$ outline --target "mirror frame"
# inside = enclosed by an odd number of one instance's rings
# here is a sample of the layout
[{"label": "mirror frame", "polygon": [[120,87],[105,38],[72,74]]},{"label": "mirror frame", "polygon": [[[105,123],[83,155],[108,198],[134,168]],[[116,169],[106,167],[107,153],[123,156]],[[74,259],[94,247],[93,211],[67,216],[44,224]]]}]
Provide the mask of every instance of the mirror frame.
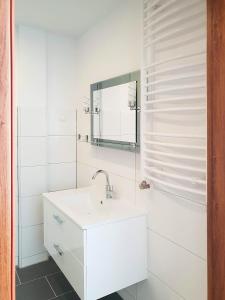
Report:
[{"label": "mirror frame", "polygon": [[[103,147],[107,147],[135,152],[140,152],[140,100],[141,96],[140,79],[140,71],[135,71],[130,73],[129,73],[109,79],[95,83],[90,85],[90,97],[91,101],[90,106],[91,114],[90,112],[91,118],[91,144],[97,146]],[[134,109],[136,112],[136,121],[135,119],[136,125],[136,142],[115,141],[106,139],[95,138],[94,135],[94,106],[93,95],[94,91],[119,85],[128,83],[133,81],[137,81],[136,102],[136,109]]]}]

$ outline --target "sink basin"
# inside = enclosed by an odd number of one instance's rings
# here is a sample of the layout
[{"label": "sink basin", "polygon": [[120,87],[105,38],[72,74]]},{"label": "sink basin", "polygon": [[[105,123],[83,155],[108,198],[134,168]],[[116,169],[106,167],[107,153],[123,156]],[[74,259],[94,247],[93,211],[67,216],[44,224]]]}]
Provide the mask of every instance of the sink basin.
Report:
[{"label": "sink basin", "polygon": [[114,222],[125,219],[132,218],[137,216],[146,215],[146,211],[143,210],[129,203],[123,199],[97,199],[93,196],[92,187],[87,188],[73,189],[54,192],[47,193],[43,194],[52,204],[58,208],[70,218],[74,222],[82,229],[87,229],[92,227]]}]

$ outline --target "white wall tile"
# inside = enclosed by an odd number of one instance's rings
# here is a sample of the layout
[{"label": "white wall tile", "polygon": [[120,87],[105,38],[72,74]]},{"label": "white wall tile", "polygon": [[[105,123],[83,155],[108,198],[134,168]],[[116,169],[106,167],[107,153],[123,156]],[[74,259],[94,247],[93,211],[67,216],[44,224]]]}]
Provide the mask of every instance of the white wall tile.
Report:
[{"label": "white wall tile", "polygon": [[22,258],[33,256],[33,255],[45,252],[44,244],[43,225],[36,225],[34,226],[26,227],[22,229]]},{"label": "white wall tile", "polygon": [[43,223],[43,200],[41,195],[37,195],[39,196],[26,197],[22,197],[20,198],[21,216],[21,220],[20,225],[24,227],[35,225]]},{"label": "white wall tile", "polygon": [[28,257],[22,258],[21,261],[21,266],[19,267],[24,268],[28,266],[42,262],[48,260],[49,255],[47,251],[44,252],[39,254],[38,254]]},{"label": "white wall tile", "polygon": [[31,106],[35,107],[40,106],[46,106],[47,96],[47,80],[46,65],[47,61],[46,40],[46,33],[42,30],[35,29],[31,27],[23,26],[19,26],[18,30],[19,32],[19,74],[18,78],[19,92],[18,102],[19,106]]},{"label": "white wall tile", "polygon": [[48,105],[50,109],[57,107],[65,108],[65,106],[74,107],[76,92],[75,77],[78,75],[76,71],[76,42],[74,39],[54,34],[48,33],[48,40],[47,44],[48,52]]},{"label": "white wall tile", "polygon": [[47,138],[45,137],[20,137],[19,140],[19,154],[20,158],[18,162],[21,166],[30,166],[45,165],[47,162]]},{"label": "white wall tile", "polygon": [[[128,178],[118,176],[111,173],[109,173],[110,181],[110,182],[113,186],[114,190],[114,194],[113,195],[115,199],[120,199],[124,201],[129,202],[132,204],[135,204],[135,181],[132,180]],[[103,185],[105,185],[105,179],[103,176]]]},{"label": "white wall tile", "polygon": [[19,219],[18,221],[19,215],[18,210],[19,212],[18,208],[19,208],[18,198],[19,197],[15,196],[14,207],[15,210],[13,211],[15,211],[14,216],[15,219],[14,220],[15,226],[18,226],[19,224]]},{"label": "white wall tile", "polygon": [[48,139],[48,162],[51,163],[74,162],[76,161],[76,137],[74,136],[49,136]]},{"label": "white wall tile", "polygon": [[48,134],[51,135],[76,135],[76,112],[75,108],[73,109],[69,108],[67,109],[63,109],[51,108],[48,112]]},{"label": "white wall tile", "polygon": [[157,232],[187,249],[199,256],[205,259],[207,255],[206,251],[207,247],[207,220],[206,207],[186,200],[174,195],[152,189],[153,190],[140,190],[137,182],[136,187],[136,202],[138,205],[142,205],[148,210],[149,220],[149,226],[153,231]]},{"label": "white wall tile", "polygon": [[76,184],[76,164],[74,163],[61,163],[59,164],[52,164],[48,165],[48,177],[49,191],[53,191],[60,190],[75,188]]},{"label": "white wall tile", "polygon": [[135,180],[135,153],[127,151],[119,150],[95,146],[89,144],[84,142],[77,142],[77,158],[79,162],[88,164],[98,169],[103,169],[110,173],[131,179]]},{"label": "white wall tile", "polygon": [[[116,199],[120,199],[126,202],[131,202],[129,203],[135,204],[135,181],[131,180],[128,178],[119,176],[108,172],[110,181],[110,184],[113,185],[113,198]],[[92,180],[92,177],[94,174],[99,168],[98,168],[91,166],[78,162],[77,165],[77,171],[78,187],[82,187],[95,185],[100,192],[101,189],[101,194],[104,195],[105,191],[105,187],[106,181],[105,176],[100,174],[101,175],[97,176],[95,180]]]},{"label": "white wall tile", "polygon": [[135,153],[132,152],[107,148],[92,146],[92,156],[91,165],[95,166],[95,167],[104,169],[113,174],[135,180]]},{"label": "white wall tile", "polygon": [[206,290],[207,292],[207,269],[206,262],[199,258],[182,248],[169,241],[155,233],[149,230],[149,270],[184,298],[190,300],[203,300],[207,299]]},{"label": "white wall tile", "polygon": [[19,108],[18,120],[19,122],[18,131],[18,135],[21,136],[29,136],[33,137],[38,136],[46,136],[47,132],[46,115],[46,109],[37,107],[33,108],[21,107],[23,108]]},{"label": "white wall tile", "polygon": [[29,196],[38,195],[47,191],[47,171],[45,166],[37,166],[35,167],[21,167],[20,170],[20,196]]},{"label": "white wall tile", "polygon": [[77,162],[77,184],[78,188],[90,186],[92,181],[91,179],[93,175],[97,170],[96,168],[83,163]]},{"label": "white wall tile", "polygon": [[149,273],[148,280],[146,280],[138,284],[138,289],[137,296],[138,294],[138,299],[143,300],[184,300],[184,298],[179,295],[174,291],[172,290],[158,279],[158,278]]},{"label": "white wall tile", "polygon": [[[92,157],[92,152],[93,146],[89,143],[78,141],[77,142],[77,158],[78,162],[89,164],[90,164]],[[78,133],[81,134],[82,136],[83,137],[84,134],[82,135],[80,129],[79,131],[78,129]]]},{"label": "white wall tile", "polygon": [[[54,165],[44,166],[48,163],[75,162],[76,158],[76,149],[75,145],[76,133],[76,122],[75,97],[76,87],[74,83],[76,54],[75,56],[75,42],[73,38],[65,37],[48,33],[44,31],[25,26],[18,26],[17,31],[17,77],[18,123],[18,136],[20,136],[20,152],[18,153],[20,166],[29,166],[18,168],[20,190],[20,226],[22,226],[22,240],[20,241],[23,257],[20,261],[23,267],[40,261],[47,258],[47,253],[40,243],[43,238],[43,231],[38,226],[26,227],[32,225],[43,223],[42,203],[41,193],[48,191],[48,179],[50,189],[55,190],[75,187],[76,173],[75,163],[71,164]],[[50,137],[50,144],[47,143],[47,135],[68,135],[60,137]]]},{"label": "white wall tile", "polygon": [[18,257],[19,251],[18,236],[19,238],[19,230],[18,226],[16,226],[14,227],[15,233],[15,257]]}]

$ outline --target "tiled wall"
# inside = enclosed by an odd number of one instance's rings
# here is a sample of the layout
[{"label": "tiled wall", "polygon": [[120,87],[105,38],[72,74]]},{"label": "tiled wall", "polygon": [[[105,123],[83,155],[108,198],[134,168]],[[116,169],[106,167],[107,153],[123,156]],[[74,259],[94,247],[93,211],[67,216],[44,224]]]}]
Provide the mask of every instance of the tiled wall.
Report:
[{"label": "tiled wall", "polygon": [[[138,154],[112,149],[94,147],[86,143],[78,143],[77,159],[78,181],[78,186],[90,185],[92,175],[99,167],[108,171],[117,196],[147,208],[149,212],[148,225],[148,280],[120,292],[124,300],[206,300],[206,207],[163,192],[154,190],[145,192],[139,190],[138,185],[141,179],[140,168],[140,158]],[[82,134],[89,134],[90,125],[89,120],[90,116],[83,113],[82,108],[83,97],[89,97],[90,84],[102,80],[127,73],[141,68],[141,0],[126,0],[120,7],[104,20],[100,22],[78,40],[77,51],[77,83],[78,132]]]},{"label": "tiled wall", "polygon": [[17,45],[16,49],[17,71],[17,78],[18,131],[18,197],[19,201],[18,208],[18,234],[19,240],[18,247],[19,265],[23,267],[38,262],[47,258],[47,253],[43,245],[43,210],[41,193],[49,191],[76,187],[76,110],[73,104],[75,95],[73,71],[75,64],[75,44],[72,39],[50,34],[40,30],[20,25],[17,29]]}]

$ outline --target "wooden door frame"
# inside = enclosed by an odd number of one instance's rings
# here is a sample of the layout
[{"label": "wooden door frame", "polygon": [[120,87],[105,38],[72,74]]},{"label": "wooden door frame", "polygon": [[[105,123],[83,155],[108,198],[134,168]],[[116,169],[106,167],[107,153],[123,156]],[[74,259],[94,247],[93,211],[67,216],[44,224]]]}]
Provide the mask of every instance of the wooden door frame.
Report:
[{"label": "wooden door frame", "polygon": [[14,21],[14,15],[13,11],[14,5],[13,0],[0,0],[0,299],[9,300],[15,299],[15,291],[14,250],[14,236],[13,197],[13,144],[13,63]]},{"label": "wooden door frame", "polygon": [[[208,230],[208,300],[220,300],[225,299],[225,0],[207,0],[207,85],[208,137],[208,153],[207,162],[208,178],[207,182],[208,202],[207,208]],[[13,155],[13,66],[14,16],[13,12],[14,4],[13,0],[0,0],[0,115],[0,299],[9,300],[15,300],[14,246],[13,189],[13,166],[14,162]]]},{"label": "wooden door frame", "polygon": [[208,202],[207,208],[208,230],[207,239],[208,237],[208,300],[220,300],[225,299],[225,0],[207,0],[207,7],[207,85],[208,95],[207,100],[208,122],[208,156],[207,160],[208,166],[207,194]]}]

